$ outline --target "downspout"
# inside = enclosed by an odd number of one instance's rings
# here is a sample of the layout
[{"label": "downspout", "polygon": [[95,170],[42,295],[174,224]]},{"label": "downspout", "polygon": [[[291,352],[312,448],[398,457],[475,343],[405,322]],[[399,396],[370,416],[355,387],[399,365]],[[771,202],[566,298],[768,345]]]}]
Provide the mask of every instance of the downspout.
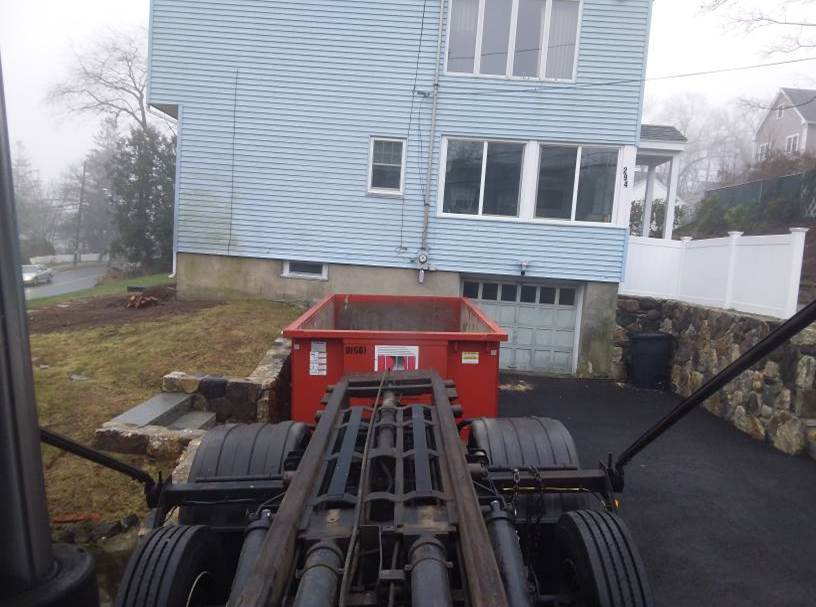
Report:
[{"label": "downspout", "polygon": [[436,57],[432,90],[432,101],[431,124],[428,139],[428,156],[426,172],[426,185],[423,195],[423,219],[420,250],[417,259],[419,266],[419,275],[418,279],[420,283],[424,282],[425,271],[430,269],[428,250],[428,236],[430,212],[430,194],[432,174],[437,114],[441,55],[443,38],[443,24],[445,4],[445,0],[440,0],[437,36]]}]

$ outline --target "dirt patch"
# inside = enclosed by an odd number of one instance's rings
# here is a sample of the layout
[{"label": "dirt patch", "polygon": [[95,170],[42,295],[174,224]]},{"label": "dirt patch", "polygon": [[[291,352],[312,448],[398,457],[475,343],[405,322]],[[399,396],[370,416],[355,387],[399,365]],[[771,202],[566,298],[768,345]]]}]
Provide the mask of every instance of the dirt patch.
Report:
[{"label": "dirt patch", "polygon": [[160,320],[177,315],[183,315],[219,305],[219,302],[189,302],[177,300],[175,285],[163,285],[145,289],[144,294],[158,299],[158,304],[143,308],[127,308],[129,295],[102,296],[84,300],[78,300],[30,311],[28,315],[30,333],[41,333],[89,328]]}]

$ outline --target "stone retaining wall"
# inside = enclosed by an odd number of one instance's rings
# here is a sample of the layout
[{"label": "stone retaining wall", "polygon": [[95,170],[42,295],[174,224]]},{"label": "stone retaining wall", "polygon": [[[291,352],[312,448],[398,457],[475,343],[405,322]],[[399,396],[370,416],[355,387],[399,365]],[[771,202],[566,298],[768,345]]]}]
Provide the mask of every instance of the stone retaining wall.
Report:
[{"label": "stone retaining wall", "polygon": [[[785,453],[794,454],[807,452],[816,459],[816,328],[811,327],[750,370],[745,372],[704,403],[706,410],[729,421],[742,431],[757,439],[766,441]],[[666,331],[677,338],[671,371],[672,391],[682,396],[688,396],[714,375],[767,335],[779,321],[747,314],[692,305],[681,302],[643,298],[620,297],[618,302],[613,373],[617,379],[625,379],[629,331]]]}]

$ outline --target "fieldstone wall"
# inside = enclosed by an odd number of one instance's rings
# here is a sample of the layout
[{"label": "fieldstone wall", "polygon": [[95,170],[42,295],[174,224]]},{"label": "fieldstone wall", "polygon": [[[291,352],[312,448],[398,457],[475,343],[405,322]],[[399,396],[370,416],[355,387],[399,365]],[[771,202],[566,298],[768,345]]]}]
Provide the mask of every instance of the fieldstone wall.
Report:
[{"label": "fieldstone wall", "polygon": [[[751,369],[745,372],[704,403],[705,408],[712,413],[729,421],[739,429],[757,439],[766,441],[785,453],[794,454],[808,452],[816,458],[816,329],[812,326]],[[682,396],[688,396],[714,375],[767,335],[779,321],[747,314],[693,305],[681,302],[642,298],[619,297],[617,310],[613,374],[618,379],[625,380],[629,331],[662,331],[670,333],[677,339],[671,372],[672,391]]]}]

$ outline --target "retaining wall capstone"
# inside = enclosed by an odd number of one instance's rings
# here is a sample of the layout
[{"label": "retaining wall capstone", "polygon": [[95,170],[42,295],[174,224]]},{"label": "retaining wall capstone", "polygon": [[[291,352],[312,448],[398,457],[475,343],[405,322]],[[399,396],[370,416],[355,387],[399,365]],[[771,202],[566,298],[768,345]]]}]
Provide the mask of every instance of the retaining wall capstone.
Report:
[{"label": "retaining wall capstone", "polygon": [[[807,453],[816,458],[816,328],[812,326],[749,370],[745,372],[703,404],[709,412],[729,421],[740,430],[759,440],[766,441],[787,454]],[[703,307],[675,301],[646,298],[619,297],[617,310],[613,372],[615,377],[622,380],[626,377],[630,331],[662,331],[672,334],[677,340],[671,368],[672,391],[682,396],[688,396],[714,375],[767,335],[781,321],[737,312]]]}]

